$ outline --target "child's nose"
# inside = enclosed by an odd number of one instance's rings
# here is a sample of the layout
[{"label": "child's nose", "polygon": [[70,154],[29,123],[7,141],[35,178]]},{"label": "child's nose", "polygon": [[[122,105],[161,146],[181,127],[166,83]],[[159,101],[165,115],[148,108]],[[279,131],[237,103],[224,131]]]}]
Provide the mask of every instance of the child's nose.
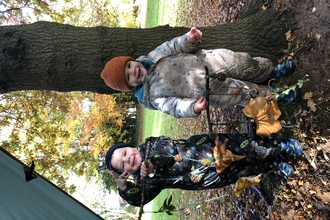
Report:
[{"label": "child's nose", "polygon": [[126,156],[124,160],[126,163],[129,163],[130,158],[127,156]]}]

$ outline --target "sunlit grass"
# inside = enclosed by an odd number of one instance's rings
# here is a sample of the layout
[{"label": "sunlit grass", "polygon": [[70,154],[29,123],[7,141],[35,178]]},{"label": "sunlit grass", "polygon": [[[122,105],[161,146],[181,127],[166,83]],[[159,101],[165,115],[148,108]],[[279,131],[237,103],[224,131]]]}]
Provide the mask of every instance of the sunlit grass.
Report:
[{"label": "sunlit grass", "polygon": [[[189,137],[199,126],[197,120],[191,119],[176,119],[159,111],[144,109],[143,112],[143,120],[141,120],[142,134],[140,140],[143,141],[148,137],[153,136],[158,136],[162,135],[170,137],[173,139],[183,139]],[[149,0],[147,5],[146,14],[145,27],[148,28],[168,24],[171,26],[186,26],[183,24],[188,24],[189,20],[181,10],[189,5],[189,1],[185,0],[165,0],[153,1]],[[173,199],[172,204],[178,209],[186,207],[197,202],[191,197],[201,193],[202,192],[184,192],[179,189],[165,189],[152,201],[152,210],[145,209],[145,211],[158,211],[165,199],[172,195]],[[184,217],[177,212],[173,212],[173,215],[169,215],[164,212],[160,213],[156,213],[152,214],[151,219],[164,219],[168,220],[175,219],[175,220]]]}]

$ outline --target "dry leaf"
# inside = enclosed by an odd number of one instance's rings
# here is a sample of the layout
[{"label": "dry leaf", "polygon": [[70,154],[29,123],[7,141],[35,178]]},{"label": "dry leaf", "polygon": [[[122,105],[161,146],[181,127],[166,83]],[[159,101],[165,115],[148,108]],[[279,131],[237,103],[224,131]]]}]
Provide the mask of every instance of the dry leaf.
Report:
[{"label": "dry leaf", "polygon": [[304,100],[307,100],[312,98],[313,94],[313,92],[306,92],[303,97]]},{"label": "dry leaf", "polygon": [[319,145],[317,149],[320,150],[322,150],[323,154],[324,157],[326,161],[329,161],[329,156],[328,158],[327,153],[330,153],[330,144],[326,139],[326,143],[323,144],[323,143]]},{"label": "dry leaf", "polygon": [[236,196],[240,195],[243,191],[245,189],[251,186],[258,185],[261,179],[261,174],[257,175],[259,176],[251,177],[241,177],[235,184],[235,194]]},{"label": "dry leaf", "polygon": [[215,140],[215,146],[213,150],[213,155],[214,153],[216,171],[217,173],[221,173],[233,162],[238,161],[244,158],[245,156],[233,154],[230,150],[226,149],[226,144],[228,141],[229,140],[225,140],[223,144],[220,147],[219,144],[219,140],[218,135]]},{"label": "dry leaf", "polygon": [[316,105],[312,99],[308,99],[307,104],[307,105],[314,113],[316,110]]},{"label": "dry leaf", "polygon": [[272,133],[276,133],[283,128],[278,120],[279,116],[280,118],[281,113],[275,100],[268,102],[266,99],[258,97],[259,98],[251,99],[250,102],[245,105],[242,111],[246,116],[254,119],[257,125],[256,134],[266,136],[270,137]]},{"label": "dry leaf", "polygon": [[276,10],[280,9],[281,5],[281,0],[278,0],[277,3]]},{"label": "dry leaf", "polygon": [[291,30],[290,30],[285,33],[286,39],[286,40],[290,42],[294,40],[296,37],[292,35]]},{"label": "dry leaf", "polygon": [[270,5],[267,6],[263,5],[262,8],[262,10],[267,10],[269,6]]},{"label": "dry leaf", "polygon": [[183,213],[183,214],[187,216],[187,214],[188,216],[191,212],[189,208],[184,208]]},{"label": "dry leaf", "polygon": [[320,196],[323,202],[326,204],[330,203],[330,192],[326,192],[321,195]]}]

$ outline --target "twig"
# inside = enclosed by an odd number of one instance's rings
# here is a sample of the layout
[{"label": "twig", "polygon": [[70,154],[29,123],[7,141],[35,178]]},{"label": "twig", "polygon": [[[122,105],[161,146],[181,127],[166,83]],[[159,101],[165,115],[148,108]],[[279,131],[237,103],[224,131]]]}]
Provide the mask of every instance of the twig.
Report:
[{"label": "twig", "polygon": [[205,72],[206,84],[205,88],[206,88],[205,96],[207,103],[206,113],[208,125],[209,127],[209,133],[212,133],[213,129],[212,128],[212,124],[210,119],[209,102],[209,90],[210,92],[209,83],[209,71],[206,65],[205,68]]},{"label": "twig", "polygon": [[300,47],[295,51],[294,50],[294,55],[293,57],[297,56],[297,54],[301,52],[303,49],[307,49],[308,48],[315,42],[315,38],[312,38],[308,40],[307,43],[306,43]]},{"label": "twig", "polygon": [[[141,195],[141,203],[139,213],[138,219],[141,220],[142,215],[143,213],[143,209],[145,198],[145,193],[146,177],[143,177],[142,180],[141,186],[142,190]],[[150,152],[150,141],[147,141],[147,147],[146,149],[145,164],[148,169],[148,159]]]}]

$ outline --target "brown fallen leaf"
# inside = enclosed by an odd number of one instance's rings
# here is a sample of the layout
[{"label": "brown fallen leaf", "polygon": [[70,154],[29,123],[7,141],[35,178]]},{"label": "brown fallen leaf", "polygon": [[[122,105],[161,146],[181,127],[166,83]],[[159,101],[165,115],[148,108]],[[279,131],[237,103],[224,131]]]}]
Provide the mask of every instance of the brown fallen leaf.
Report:
[{"label": "brown fallen leaf", "polygon": [[325,192],[321,195],[320,196],[321,198],[324,203],[326,204],[330,203],[330,192]]},{"label": "brown fallen leaf", "polygon": [[277,2],[276,10],[279,10],[281,6],[281,2],[283,1],[279,0]]},{"label": "brown fallen leaf", "polygon": [[306,92],[303,97],[304,100],[307,100],[312,98],[313,96],[313,92]]},{"label": "brown fallen leaf", "polygon": [[288,30],[285,34],[286,38],[286,40],[289,42],[293,41],[296,37],[292,35],[292,33],[290,29],[289,32]]},{"label": "brown fallen leaf", "polygon": [[229,140],[225,140],[223,144],[219,146],[219,140],[218,135],[215,140],[215,145],[216,145],[213,150],[213,155],[214,153],[216,171],[217,173],[221,173],[233,162],[238,161],[244,158],[245,156],[233,154],[230,150],[226,149],[226,145],[228,141]]},{"label": "brown fallen leaf", "polygon": [[307,101],[307,105],[314,113],[316,110],[316,105],[312,99],[308,99]]}]

